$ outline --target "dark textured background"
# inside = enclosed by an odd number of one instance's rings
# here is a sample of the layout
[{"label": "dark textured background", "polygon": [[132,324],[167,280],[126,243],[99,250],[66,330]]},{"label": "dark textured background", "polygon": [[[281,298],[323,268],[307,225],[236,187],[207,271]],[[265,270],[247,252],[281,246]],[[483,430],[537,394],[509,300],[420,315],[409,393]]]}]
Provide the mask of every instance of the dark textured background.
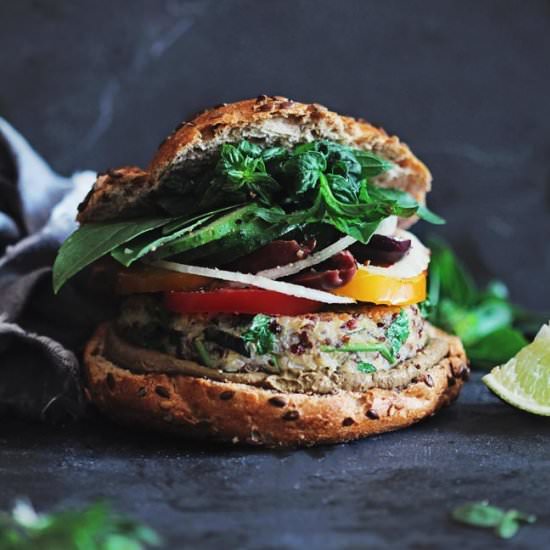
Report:
[{"label": "dark textured background", "polygon": [[[550,309],[550,244],[550,2],[546,0],[443,1],[439,0],[345,1],[100,1],[16,0],[0,2],[0,114],[21,130],[58,171],[147,163],[159,142],[180,120],[209,105],[267,93],[323,103],[340,112],[364,117],[401,136],[431,168],[435,181],[430,205],[449,220],[439,231],[455,245],[482,281],[497,275],[509,284],[514,299],[527,307]],[[347,446],[284,454],[212,449],[135,436],[97,424],[61,432],[12,425],[0,427],[0,505],[5,506],[18,494],[30,495],[40,506],[77,503],[102,494],[113,498],[122,509],[149,520],[178,548],[186,542],[193,547],[379,547],[385,544],[411,548],[482,547],[495,543],[491,535],[453,526],[446,518],[450,507],[471,498],[489,498],[499,503],[541,513],[538,525],[527,528],[510,547],[544,548],[550,534],[546,488],[550,482],[548,422],[514,411],[496,400],[476,381],[455,407],[418,428]]]}]

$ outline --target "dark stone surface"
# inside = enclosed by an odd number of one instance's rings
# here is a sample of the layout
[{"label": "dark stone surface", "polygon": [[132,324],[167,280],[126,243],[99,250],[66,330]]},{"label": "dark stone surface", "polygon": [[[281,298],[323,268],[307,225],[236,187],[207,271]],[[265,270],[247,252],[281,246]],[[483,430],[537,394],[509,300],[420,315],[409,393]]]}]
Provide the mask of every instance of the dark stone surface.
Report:
[{"label": "dark stone surface", "polygon": [[100,497],[111,499],[117,508],[149,522],[165,536],[168,548],[475,548],[495,547],[499,542],[491,532],[455,525],[448,517],[453,507],[470,500],[486,499],[505,507],[514,507],[540,515],[537,524],[523,528],[507,548],[545,548],[550,534],[550,510],[548,506],[550,427],[548,421],[515,410],[494,398],[478,379],[468,384],[460,400],[437,416],[404,431],[387,434],[351,444],[296,451],[268,451],[220,447],[162,438],[153,434],[137,434],[99,421],[63,430],[14,423],[4,424],[0,433],[0,507],[7,507],[16,496],[28,495],[39,508],[77,506]]},{"label": "dark stone surface", "polygon": [[[459,250],[482,281],[496,275],[509,283],[514,298],[524,306],[549,310],[550,232],[550,4],[547,0],[474,2],[433,0],[371,1],[169,1],[85,2],[20,0],[0,3],[0,114],[20,129],[59,171],[133,164],[146,165],[160,140],[183,118],[206,106],[265,93],[285,94],[299,100],[321,102],[341,112],[362,116],[402,136],[432,169],[436,181],[430,204],[449,220],[440,230]],[[539,523],[525,528],[507,548],[547,548],[550,520],[548,502],[550,433],[548,420],[523,414],[495,400],[479,381],[472,382],[456,406],[412,429],[349,445],[285,453],[216,448],[131,433],[99,421],[63,430],[3,421],[0,426],[0,506],[5,507],[18,495],[29,495],[39,508],[76,505],[100,496],[112,498],[121,510],[147,520],[166,536],[171,548],[255,548],[344,547],[477,548],[497,546],[491,533],[455,526],[448,520],[449,509],[467,500],[487,498],[498,504],[540,514]]]}]

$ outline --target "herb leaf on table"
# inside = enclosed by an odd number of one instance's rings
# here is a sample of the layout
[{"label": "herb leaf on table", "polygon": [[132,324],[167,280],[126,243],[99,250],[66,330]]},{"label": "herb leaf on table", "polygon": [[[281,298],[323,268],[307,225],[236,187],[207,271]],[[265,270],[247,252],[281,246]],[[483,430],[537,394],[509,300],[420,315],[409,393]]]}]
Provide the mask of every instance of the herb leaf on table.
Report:
[{"label": "herb leaf on table", "polygon": [[106,502],[97,502],[79,510],[71,510],[39,515],[28,501],[21,500],[16,503],[11,513],[0,512],[0,547],[4,550],[29,550],[33,549],[50,550],[66,549],[87,550],[139,550],[160,545],[162,541],[157,533],[150,528],[124,516],[117,514]]},{"label": "herb leaf on table", "polygon": [[516,535],[520,527],[520,522],[533,524],[536,520],[536,516],[513,510],[506,510],[490,504],[486,501],[480,501],[467,503],[456,508],[452,512],[451,516],[457,522],[472,526],[484,528],[494,528],[495,534],[501,538],[507,539]]}]

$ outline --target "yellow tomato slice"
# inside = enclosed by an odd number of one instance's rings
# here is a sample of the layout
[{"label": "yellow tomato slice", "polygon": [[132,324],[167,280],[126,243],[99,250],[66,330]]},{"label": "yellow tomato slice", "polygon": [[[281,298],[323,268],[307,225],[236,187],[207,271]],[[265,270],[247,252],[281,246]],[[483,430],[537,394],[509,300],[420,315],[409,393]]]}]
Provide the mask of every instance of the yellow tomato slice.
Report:
[{"label": "yellow tomato slice", "polygon": [[133,267],[120,270],[117,276],[116,292],[120,294],[149,293],[173,290],[174,291],[188,291],[195,290],[208,285],[214,280],[209,278],[196,275],[186,274],[176,272],[150,266],[133,266]]},{"label": "yellow tomato slice", "polygon": [[369,302],[384,305],[397,305],[402,306],[414,304],[422,301],[426,299],[427,276],[426,271],[415,277],[402,279],[389,277],[379,274],[369,273],[367,269],[363,268],[358,270],[356,274],[348,284],[332,291],[334,294],[351,297],[362,302]]}]

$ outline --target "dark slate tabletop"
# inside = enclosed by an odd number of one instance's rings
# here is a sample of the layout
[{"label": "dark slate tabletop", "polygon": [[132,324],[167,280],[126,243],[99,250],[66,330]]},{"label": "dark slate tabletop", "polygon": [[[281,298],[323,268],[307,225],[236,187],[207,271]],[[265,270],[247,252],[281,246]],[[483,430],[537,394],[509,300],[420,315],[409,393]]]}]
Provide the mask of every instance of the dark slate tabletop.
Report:
[{"label": "dark slate tabletop", "polygon": [[[447,218],[449,224],[437,230],[455,246],[481,282],[497,275],[509,284],[513,299],[530,308],[549,310],[550,232],[550,6],[547,0],[390,0],[382,3],[374,0],[288,0],[267,3],[249,0],[92,2],[18,0],[0,3],[0,110],[62,174],[85,168],[100,169],[123,164],[146,165],[160,140],[183,118],[206,106],[268,92],[323,103],[338,111],[364,117],[403,137],[435,174],[430,206]],[[214,447],[130,432],[98,419],[63,429],[1,419],[0,428],[0,507],[6,508],[16,496],[27,495],[42,509],[82,504],[100,496],[112,499],[119,509],[148,521],[166,537],[170,548],[355,548],[392,546],[402,548],[484,548],[500,544],[490,533],[453,525],[448,512],[463,501],[487,498],[500,505],[537,513],[540,520],[502,548],[545,548],[549,543],[550,427],[548,420],[527,415],[498,402],[475,377],[454,406],[414,428],[352,444],[308,450],[279,452]]]},{"label": "dark slate tabletop", "polygon": [[495,399],[476,377],[467,386],[458,402],[435,417],[408,429],[349,444],[291,451],[271,451],[221,447],[173,440],[118,428],[99,420],[62,430],[14,422],[3,425],[0,437],[0,506],[5,507],[19,495],[28,495],[39,508],[71,507],[106,497],[119,509],[152,524],[165,537],[168,548],[458,548],[498,547],[499,542],[490,532],[455,525],[448,516],[453,507],[470,500],[488,499],[500,505],[538,513],[539,519],[502,548],[546,548],[550,534],[550,508],[548,504],[550,431],[549,421],[517,411]]}]

